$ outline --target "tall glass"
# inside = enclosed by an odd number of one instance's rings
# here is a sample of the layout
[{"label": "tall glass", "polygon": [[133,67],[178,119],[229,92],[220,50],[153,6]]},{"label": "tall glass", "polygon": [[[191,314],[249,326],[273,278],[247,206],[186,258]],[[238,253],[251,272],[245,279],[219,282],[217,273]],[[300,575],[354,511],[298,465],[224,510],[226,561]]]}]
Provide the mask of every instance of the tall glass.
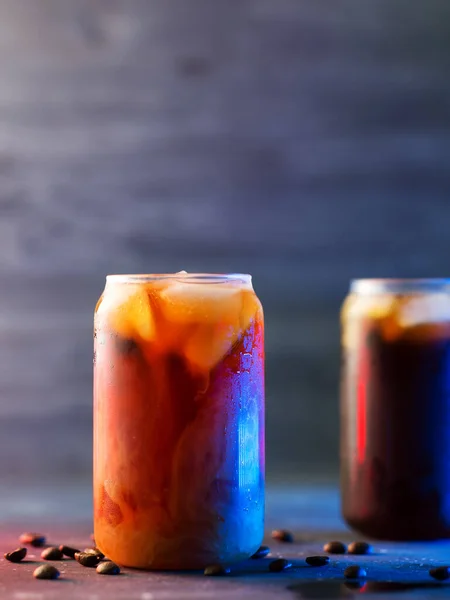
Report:
[{"label": "tall glass", "polygon": [[108,276],[105,290],[96,307],[94,330],[94,527],[97,546],[111,559],[125,566],[149,569],[198,569],[212,563],[229,563],[245,559],[257,550],[263,538],[264,500],[264,333],[262,305],[254,293],[249,275],[183,274]]},{"label": "tall glass", "polygon": [[450,537],[450,281],[445,279],[419,280],[387,280],[354,280],[342,310],[342,331],[343,353],[341,405],[341,465],[343,514],[348,523],[363,534],[381,539],[408,540]]}]

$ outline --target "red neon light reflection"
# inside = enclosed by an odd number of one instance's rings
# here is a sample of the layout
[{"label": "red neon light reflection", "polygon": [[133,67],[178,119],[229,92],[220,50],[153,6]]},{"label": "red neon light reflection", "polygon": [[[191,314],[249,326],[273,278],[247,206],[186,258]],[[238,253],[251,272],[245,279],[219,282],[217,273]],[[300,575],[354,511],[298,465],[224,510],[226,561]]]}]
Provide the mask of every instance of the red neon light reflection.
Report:
[{"label": "red neon light reflection", "polygon": [[359,462],[363,462],[365,457],[366,441],[366,394],[367,372],[367,364],[365,354],[362,357],[358,382],[357,393],[356,427],[356,436],[357,454]]}]

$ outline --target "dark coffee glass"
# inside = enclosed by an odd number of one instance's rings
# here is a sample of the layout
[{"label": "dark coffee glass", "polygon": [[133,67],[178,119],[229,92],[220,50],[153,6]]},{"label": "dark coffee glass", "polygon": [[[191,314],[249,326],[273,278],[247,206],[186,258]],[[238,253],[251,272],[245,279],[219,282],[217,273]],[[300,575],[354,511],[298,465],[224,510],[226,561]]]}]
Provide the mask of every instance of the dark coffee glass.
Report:
[{"label": "dark coffee glass", "polygon": [[450,537],[450,280],[354,280],[342,310],[341,449],[342,514],[349,525],[365,535],[386,540],[424,540]]}]

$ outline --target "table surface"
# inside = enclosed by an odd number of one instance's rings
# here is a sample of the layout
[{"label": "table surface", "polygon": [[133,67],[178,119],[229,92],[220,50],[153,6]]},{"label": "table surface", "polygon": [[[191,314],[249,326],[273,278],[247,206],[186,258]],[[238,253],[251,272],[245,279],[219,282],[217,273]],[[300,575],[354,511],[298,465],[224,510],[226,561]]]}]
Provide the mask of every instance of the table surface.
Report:
[{"label": "table surface", "polygon": [[[267,490],[267,543],[273,551],[267,559],[252,560],[232,568],[230,575],[223,577],[206,577],[201,573],[155,573],[126,569],[117,577],[101,576],[69,559],[56,563],[62,575],[57,581],[39,581],[32,578],[32,571],[41,562],[39,549],[30,548],[26,562],[16,565],[0,559],[0,597],[4,600],[62,600],[100,600],[107,599],[130,600],[201,599],[290,598],[350,598],[362,593],[372,598],[398,597],[403,599],[450,597],[450,584],[434,582],[427,573],[432,566],[450,563],[450,542],[418,543],[374,543],[375,554],[363,557],[333,556],[329,566],[317,568],[307,566],[304,559],[307,555],[322,554],[322,545],[326,540],[339,539],[347,542],[357,537],[346,528],[340,518],[338,493],[336,486],[315,484],[301,487],[280,486]],[[1,554],[17,547],[19,534],[24,530],[37,530],[46,533],[50,544],[64,543],[83,548],[90,545],[90,492],[67,488],[57,495],[42,491],[24,503],[23,494],[19,494],[16,503],[3,494],[0,500],[0,513],[3,517],[0,540]],[[362,565],[367,569],[367,582],[359,589],[348,587],[343,576],[344,567],[354,563]],[[270,540],[270,529],[279,527],[288,528],[295,533],[295,543],[285,544]],[[269,560],[281,556],[292,559],[293,569],[277,575],[268,571]]]}]

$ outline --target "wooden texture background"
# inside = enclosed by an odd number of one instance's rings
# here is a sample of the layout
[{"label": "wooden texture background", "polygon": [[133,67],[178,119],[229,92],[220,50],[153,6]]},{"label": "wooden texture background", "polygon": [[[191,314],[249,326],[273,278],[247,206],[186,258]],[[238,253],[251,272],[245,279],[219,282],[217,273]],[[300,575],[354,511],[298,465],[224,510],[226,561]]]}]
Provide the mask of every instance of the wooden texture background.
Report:
[{"label": "wooden texture background", "polygon": [[89,478],[91,465],[91,406],[92,312],[107,272],[240,271],[253,273],[255,287],[265,306],[267,325],[267,465],[272,475],[301,477],[303,473],[336,471],[338,427],[339,306],[352,276],[447,276],[450,244],[450,5],[447,0],[313,0],[0,0],[0,477]]}]

